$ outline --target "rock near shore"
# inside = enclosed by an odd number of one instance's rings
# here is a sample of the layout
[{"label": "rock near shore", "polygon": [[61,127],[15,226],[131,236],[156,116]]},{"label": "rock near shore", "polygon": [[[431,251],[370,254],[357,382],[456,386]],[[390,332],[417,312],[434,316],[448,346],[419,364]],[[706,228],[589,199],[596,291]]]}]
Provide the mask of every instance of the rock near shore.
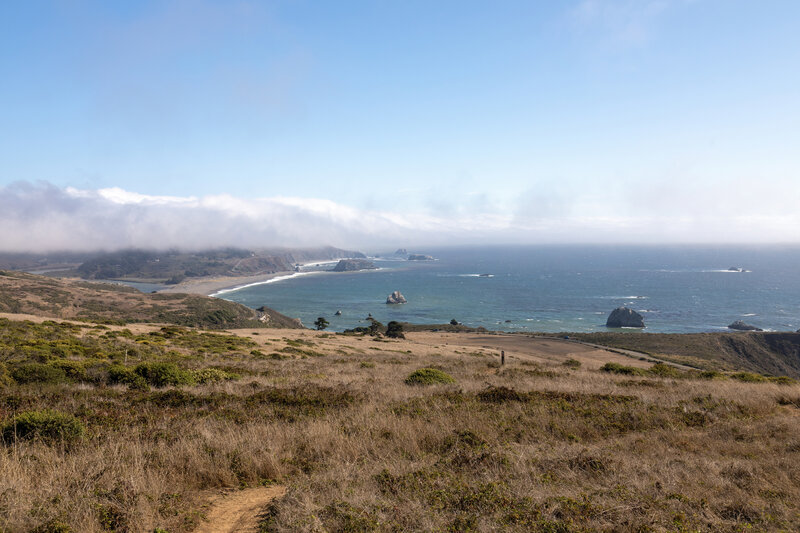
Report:
[{"label": "rock near shore", "polygon": [[629,327],[640,328],[644,328],[645,326],[642,315],[631,309],[626,307],[620,307],[613,310],[610,314],[607,320],[606,327],[615,328]]},{"label": "rock near shore", "polygon": [[400,304],[407,303],[406,299],[399,291],[395,291],[387,297],[386,304]]},{"label": "rock near shore", "polygon": [[746,323],[740,320],[737,320],[727,326],[729,330],[730,329],[741,331],[763,331],[763,329],[757,327]]}]

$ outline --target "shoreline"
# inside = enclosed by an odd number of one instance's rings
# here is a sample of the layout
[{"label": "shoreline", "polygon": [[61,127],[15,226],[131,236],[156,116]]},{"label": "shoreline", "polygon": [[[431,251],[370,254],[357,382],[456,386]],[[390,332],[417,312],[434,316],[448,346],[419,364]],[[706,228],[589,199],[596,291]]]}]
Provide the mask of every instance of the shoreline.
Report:
[{"label": "shoreline", "polygon": [[[323,270],[302,271],[288,270],[265,274],[260,274],[248,276],[224,276],[190,279],[158,291],[160,293],[177,293],[198,294],[213,297],[220,294],[248,287],[276,281],[280,279],[287,279],[295,276],[323,272],[327,272]],[[319,260],[300,263],[301,268],[312,266],[319,266],[327,264],[335,264],[339,260]]]},{"label": "shoreline", "polygon": [[249,276],[227,277],[216,277],[187,280],[173,286],[158,291],[158,293],[178,293],[197,294],[207,296],[212,296],[223,291],[231,291],[245,286],[258,284],[268,282],[276,278],[298,273],[293,271],[283,271],[274,273]]}]

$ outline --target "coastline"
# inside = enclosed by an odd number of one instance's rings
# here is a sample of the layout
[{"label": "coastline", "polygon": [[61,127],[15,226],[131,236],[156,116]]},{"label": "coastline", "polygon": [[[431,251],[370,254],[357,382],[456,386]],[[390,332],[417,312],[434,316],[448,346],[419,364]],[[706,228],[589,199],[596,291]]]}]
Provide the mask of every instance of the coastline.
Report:
[{"label": "coastline", "polygon": [[282,271],[274,273],[249,276],[229,277],[213,277],[187,280],[159,291],[159,293],[181,293],[196,294],[208,296],[212,296],[222,291],[227,291],[243,287],[243,286],[267,282],[279,277],[297,273],[293,271]]},{"label": "coastline", "polygon": [[[290,277],[325,271],[303,271],[287,270],[266,274],[260,274],[249,276],[223,276],[203,278],[197,278],[185,280],[178,284],[158,291],[160,293],[180,293],[197,294],[214,297],[216,295],[250,286],[266,283],[279,279],[286,279]],[[320,266],[328,264],[335,264],[339,260],[319,260],[300,263],[301,268],[311,266]]]}]

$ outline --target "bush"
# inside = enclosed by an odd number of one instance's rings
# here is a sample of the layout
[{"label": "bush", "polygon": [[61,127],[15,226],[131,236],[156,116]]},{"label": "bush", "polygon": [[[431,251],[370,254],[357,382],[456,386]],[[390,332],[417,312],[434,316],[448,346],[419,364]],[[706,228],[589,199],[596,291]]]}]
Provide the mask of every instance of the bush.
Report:
[{"label": "bush", "polygon": [[5,363],[0,362],[0,387],[9,385],[13,383],[13,380],[11,376]]},{"label": "bush", "polygon": [[239,379],[239,375],[215,368],[203,368],[205,369],[195,370],[190,373],[192,377],[198,384],[214,383],[222,381]]},{"label": "bush", "polygon": [[140,390],[149,390],[149,386],[146,379],[140,375],[134,372],[132,368],[120,365],[116,365],[109,368],[108,375],[108,382],[114,384],[127,384],[131,389]]},{"label": "bush", "polygon": [[610,362],[603,365],[600,369],[601,371],[606,372],[617,374],[630,375],[642,375],[644,372],[640,369],[628,366],[624,366],[617,363]]},{"label": "bush", "polygon": [[405,379],[405,383],[409,385],[419,385],[442,384],[455,383],[456,381],[453,377],[440,370],[432,368],[424,368],[416,370]]},{"label": "bush", "polygon": [[66,373],[63,369],[49,365],[40,363],[28,363],[20,365],[13,369],[12,376],[17,383],[60,383],[65,382],[67,378]]},{"label": "bush", "polygon": [[660,362],[655,364],[649,369],[648,368],[648,373],[661,377],[680,377],[681,373],[674,367],[668,365]]},{"label": "bush", "polygon": [[148,384],[158,387],[163,387],[169,385],[179,385],[194,384],[195,380],[191,373],[183,370],[173,363],[141,363],[134,368],[134,372],[145,379]]},{"label": "bush", "polygon": [[387,325],[385,336],[391,338],[405,338],[403,331],[403,325],[396,321],[390,321]]},{"label": "bush", "polygon": [[564,366],[575,369],[580,368],[583,364],[578,360],[571,358],[570,358],[565,361],[561,364]]},{"label": "bush", "polygon": [[739,372],[731,375],[731,378],[744,382],[762,382],[768,379],[763,376],[758,374],[747,372]]},{"label": "bush", "polygon": [[38,439],[47,443],[63,442],[70,443],[78,440],[84,436],[86,430],[84,425],[72,415],[47,409],[39,411],[27,411],[16,416],[2,427],[2,434],[4,442],[12,442],[17,439],[24,440]]}]

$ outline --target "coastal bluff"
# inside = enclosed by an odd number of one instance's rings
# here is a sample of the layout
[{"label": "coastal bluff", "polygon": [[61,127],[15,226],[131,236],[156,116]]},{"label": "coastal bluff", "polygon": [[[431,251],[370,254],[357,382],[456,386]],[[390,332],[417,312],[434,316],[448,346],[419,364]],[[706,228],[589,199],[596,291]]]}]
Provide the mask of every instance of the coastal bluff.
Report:
[{"label": "coastal bluff", "polygon": [[345,272],[374,269],[377,269],[373,262],[365,259],[341,259],[331,271],[336,272]]}]

